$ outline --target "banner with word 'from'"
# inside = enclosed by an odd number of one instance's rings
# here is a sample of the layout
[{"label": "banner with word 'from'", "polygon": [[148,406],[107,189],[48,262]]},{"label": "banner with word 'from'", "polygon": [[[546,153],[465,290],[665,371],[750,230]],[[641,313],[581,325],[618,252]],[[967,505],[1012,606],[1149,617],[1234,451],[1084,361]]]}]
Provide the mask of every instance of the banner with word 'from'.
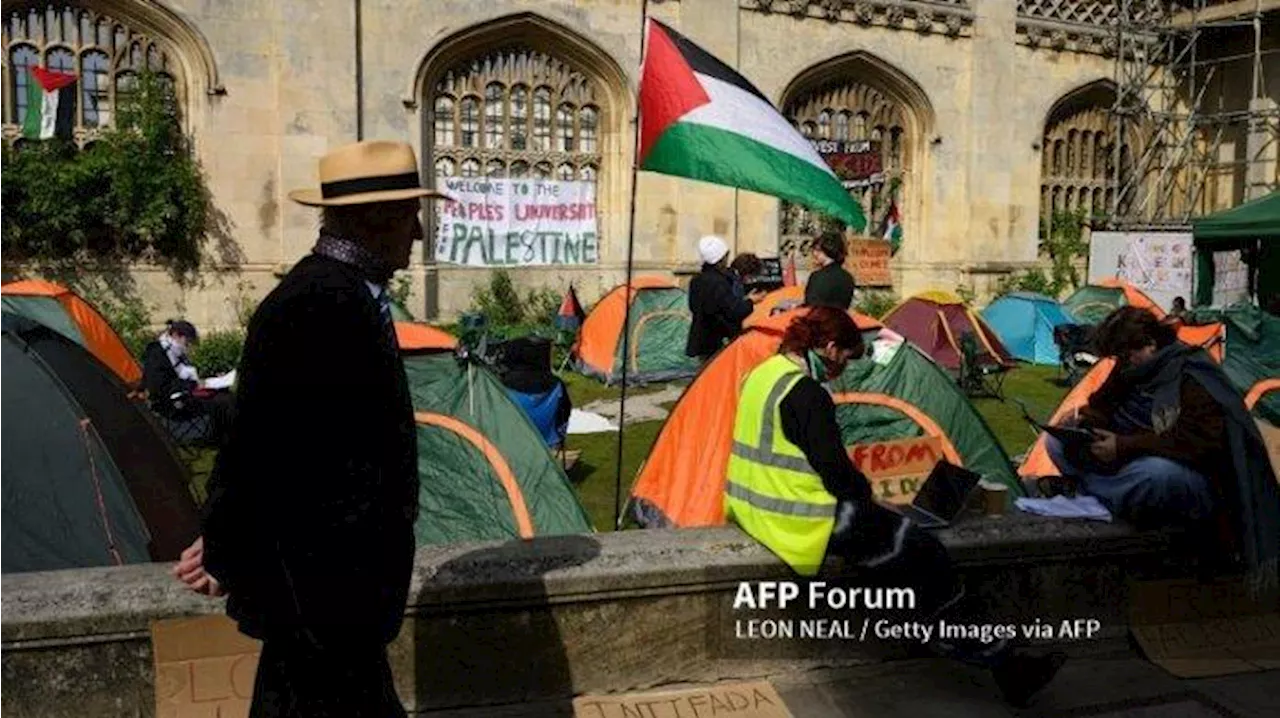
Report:
[{"label": "banner with word 'from'", "polygon": [[440,202],[436,236],[436,260],[442,263],[472,266],[519,266],[596,264],[599,258],[599,236],[594,182],[535,179],[464,178],[450,177],[438,180],[437,186],[453,199]]}]

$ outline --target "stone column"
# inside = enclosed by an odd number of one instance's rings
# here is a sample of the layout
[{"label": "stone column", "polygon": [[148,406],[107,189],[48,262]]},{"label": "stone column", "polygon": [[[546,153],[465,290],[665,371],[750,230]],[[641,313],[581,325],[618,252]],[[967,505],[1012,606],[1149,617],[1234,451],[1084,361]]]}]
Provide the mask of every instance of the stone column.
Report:
[{"label": "stone column", "polygon": [[1246,140],[1246,154],[1248,161],[1246,169],[1245,201],[1256,199],[1266,195],[1275,187],[1277,176],[1277,164],[1280,141],[1280,122],[1275,114],[1277,103],[1275,99],[1267,97],[1250,100],[1249,109],[1255,116],[1251,121]]},{"label": "stone column", "polygon": [[[745,251],[753,245],[744,245],[736,222],[738,190],[689,180],[679,180],[672,261],[697,264],[696,241],[704,234],[716,234],[724,237],[734,255],[739,247]],[[681,3],[679,32],[726,64],[736,69],[739,65],[739,32],[740,12],[737,0],[699,0]]]},{"label": "stone column", "polygon": [[[1031,147],[1040,132],[1042,119],[1036,116],[1032,105],[1010,100],[1020,95],[1015,67],[1018,61],[1016,27],[1017,15],[1016,4],[1007,0],[974,0],[976,16],[972,46],[972,65],[970,107],[970,137],[967,158],[971,214],[967,234],[960,238],[959,256],[968,262],[1027,261],[1034,259],[1038,200],[1037,171],[1042,157]],[[962,138],[942,133],[944,142],[963,142]]]}]

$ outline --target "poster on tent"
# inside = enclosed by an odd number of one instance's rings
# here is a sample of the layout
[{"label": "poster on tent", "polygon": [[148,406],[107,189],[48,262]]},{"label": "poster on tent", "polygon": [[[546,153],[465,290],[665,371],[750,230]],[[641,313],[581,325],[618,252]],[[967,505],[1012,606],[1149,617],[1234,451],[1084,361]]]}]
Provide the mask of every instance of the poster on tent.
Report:
[{"label": "poster on tent", "polygon": [[439,180],[439,187],[452,198],[438,204],[435,258],[440,263],[482,267],[597,264],[599,256],[599,236],[594,182],[538,179],[470,178],[449,177]]},{"label": "poster on tent", "polygon": [[1174,298],[1180,296],[1189,301],[1192,297],[1193,257],[1193,240],[1190,232],[1094,232],[1090,244],[1089,279],[1091,283],[1110,277],[1119,277],[1143,291],[1164,309],[1169,309]]},{"label": "poster on tent", "polygon": [[1222,252],[1214,252],[1212,256],[1214,265],[1214,284],[1212,294],[1212,306],[1219,307],[1227,306],[1249,298],[1249,266],[1243,261],[1242,253],[1238,250]]}]

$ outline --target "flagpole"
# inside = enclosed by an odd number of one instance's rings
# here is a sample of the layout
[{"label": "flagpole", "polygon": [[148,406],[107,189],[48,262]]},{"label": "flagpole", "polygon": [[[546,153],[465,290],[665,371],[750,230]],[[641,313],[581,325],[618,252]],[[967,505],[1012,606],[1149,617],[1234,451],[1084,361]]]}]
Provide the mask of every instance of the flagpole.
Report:
[{"label": "flagpole", "polygon": [[626,409],[628,369],[630,357],[632,291],[631,287],[634,256],[634,239],[636,212],[637,185],[639,161],[640,107],[639,87],[642,77],[647,38],[647,0],[641,0],[641,40],[640,63],[638,68],[635,112],[633,116],[633,161],[631,175],[629,225],[627,236],[627,249],[625,291],[625,304],[623,330],[622,365],[619,425],[616,448],[615,489],[614,515],[615,519],[615,530],[620,530],[623,524],[621,497],[623,462],[623,443],[626,421]]}]

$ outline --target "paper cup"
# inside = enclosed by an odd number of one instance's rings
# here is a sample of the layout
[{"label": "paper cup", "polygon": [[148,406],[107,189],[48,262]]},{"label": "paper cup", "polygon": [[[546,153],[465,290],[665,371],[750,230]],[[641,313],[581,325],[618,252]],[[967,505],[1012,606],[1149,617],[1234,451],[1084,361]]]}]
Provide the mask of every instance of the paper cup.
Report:
[{"label": "paper cup", "polygon": [[1008,487],[1001,483],[983,480],[978,482],[983,494],[984,513],[988,516],[1003,516],[1007,511],[1009,492]]}]

